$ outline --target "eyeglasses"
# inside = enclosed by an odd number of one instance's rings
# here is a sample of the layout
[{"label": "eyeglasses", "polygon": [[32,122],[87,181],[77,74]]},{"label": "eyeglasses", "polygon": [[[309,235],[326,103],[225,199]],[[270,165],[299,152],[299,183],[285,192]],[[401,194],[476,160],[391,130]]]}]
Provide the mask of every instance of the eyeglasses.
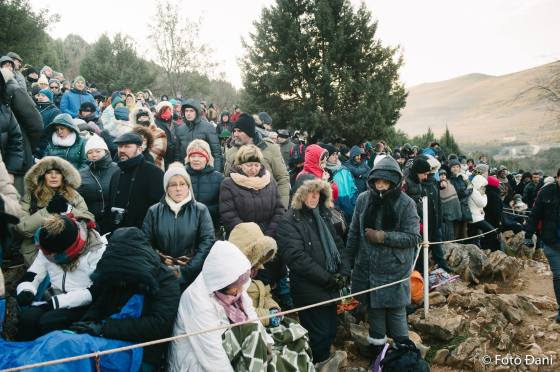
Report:
[{"label": "eyeglasses", "polygon": [[58,90],[60,88],[56,86],[50,86],[50,89],[54,90],[54,89]]}]

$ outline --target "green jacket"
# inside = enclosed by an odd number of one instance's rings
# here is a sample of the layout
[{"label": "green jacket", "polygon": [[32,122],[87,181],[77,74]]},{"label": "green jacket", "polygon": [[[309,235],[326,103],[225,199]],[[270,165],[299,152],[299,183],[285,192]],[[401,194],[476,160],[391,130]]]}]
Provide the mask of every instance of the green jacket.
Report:
[{"label": "green jacket", "polygon": [[[84,139],[80,137],[79,131],[77,127],[59,123],[50,123],[45,130],[48,141],[48,143],[43,156],[56,156],[64,159],[71,163],[78,170],[86,166],[86,162],[85,143]],[[76,139],[73,145],[66,147],[53,144],[52,139],[52,134],[56,125],[61,125],[65,126],[76,133]]]}]

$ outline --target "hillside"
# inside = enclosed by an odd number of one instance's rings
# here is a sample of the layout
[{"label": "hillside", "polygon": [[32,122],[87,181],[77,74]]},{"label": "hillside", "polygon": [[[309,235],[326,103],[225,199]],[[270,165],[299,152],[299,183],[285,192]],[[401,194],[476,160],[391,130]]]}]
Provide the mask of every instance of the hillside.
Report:
[{"label": "hillside", "polygon": [[481,74],[471,74],[440,82],[421,84],[410,88],[406,106],[396,127],[411,135],[423,134],[430,126],[437,136],[442,133],[447,125],[457,140],[462,144],[506,143],[511,142],[527,142],[532,144],[555,143],[560,142],[560,123],[557,116],[551,112],[549,103],[541,97],[537,91],[529,88],[560,73],[560,61],[515,73],[499,76],[493,76]]}]

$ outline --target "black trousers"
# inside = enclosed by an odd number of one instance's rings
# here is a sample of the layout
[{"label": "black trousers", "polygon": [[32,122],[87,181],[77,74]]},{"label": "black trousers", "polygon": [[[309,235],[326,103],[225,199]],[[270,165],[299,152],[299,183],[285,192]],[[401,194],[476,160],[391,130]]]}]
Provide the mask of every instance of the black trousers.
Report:
[{"label": "black trousers", "polygon": [[23,341],[29,341],[55,330],[62,330],[67,328],[73,323],[80,320],[85,313],[88,307],[86,306],[68,309],[47,310],[41,307],[35,307],[32,306],[22,309],[19,315],[18,334],[18,340]]},{"label": "black trousers", "polygon": [[314,363],[319,363],[329,358],[330,354],[330,348],[333,343],[336,336],[337,323],[336,304],[331,304],[322,306],[298,312],[301,325],[309,332],[310,344],[312,351]]},{"label": "black trousers", "polygon": [[[483,249],[490,249],[491,251],[495,251],[500,250],[500,242],[498,238],[498,231],[494,232],[477,239],[476,238],[471,241],[467,241],[467,243],[476,244],[476,240],[480,241],[479,246]],[[475,223],[469,223],[469,236],[474,236],[479,234],[478,229],[484,233],[489,232],[495,228],[486,220],[482,220]]]}]

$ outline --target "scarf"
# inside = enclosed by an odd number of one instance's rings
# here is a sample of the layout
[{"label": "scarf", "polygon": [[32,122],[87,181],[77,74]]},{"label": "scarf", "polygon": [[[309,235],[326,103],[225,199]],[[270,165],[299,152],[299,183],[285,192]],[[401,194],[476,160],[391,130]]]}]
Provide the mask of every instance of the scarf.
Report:
[{"label": "scarf", "polygon": [[76,141],[76,133],[72,131],[67,137],[63,139],[58,136],[55,132],[52,133],[52,137],[51,138],[54,145],[62,147],[71,147]]},{"label": "scarf", "polygon": [[[228,295],[219,291],[214,292],[214,293],[218,302],[224,309],[229,320],[233,323],[241,322],[248,320],[248,316],[245,312],[244,307],[242,301],[242,297],[243,291],[240,291],[236,296]],[[250,280],[250,270],[240,276],[237,280],[226,288],[237,286],[241,286]]]},{"label": "scarf", "polygon": [[317,225],[319,234],[325,257],[326,268],[328,272],[332,273],[336,273],[341,262],[340,255],[333,237],[327,225],[321,215],[318,207],[312,209],[313,216]]},{"label": "scarf", "polygon": [[165,198],[165,200],[169,207],[174,213],[176,218],[177,217],[182,207],[189,202],[192,198],[192,193],[189,189],[189,193],[187,197],[182,201],[178,203],[174,201],[166,193]]},{"label": "scarf", "polygon": [[337,162],[333,164],[334,163],[331,163],[327,162],[326,168],[332,172],[333,174],[340,170],[340,167],[341,169],[342,165],[338,159],[337,158]]},{"label": "scarf", "polygon": [[[370,191],[369,203],[366,209],[364,224],[364,228],[369,228],[386,231],[391,231],[395,229],[397,221],[397,217],[395,212],[394,205],[400,195],[401,191],[398,187],[394,187],[384,192],[380,192],[374,189]],[[376,218],[380,212],[380,219]]]},{"label": "scarf", "polygon": [[123,161],[119,161],[117,164],[121,170],[126,171],[126,170],[134,168],[140,165],[144,160],[144,154],[140,154],[134,157]]},{"label": "scarf", "polygon": [[249,189],[260,190],[264,188],[269,184],[271,180],[270,174],[267,169],[262,176],[249,177],[244,175],[240,173],[231,173],[230,176],[234,183],[238,185]]}]

